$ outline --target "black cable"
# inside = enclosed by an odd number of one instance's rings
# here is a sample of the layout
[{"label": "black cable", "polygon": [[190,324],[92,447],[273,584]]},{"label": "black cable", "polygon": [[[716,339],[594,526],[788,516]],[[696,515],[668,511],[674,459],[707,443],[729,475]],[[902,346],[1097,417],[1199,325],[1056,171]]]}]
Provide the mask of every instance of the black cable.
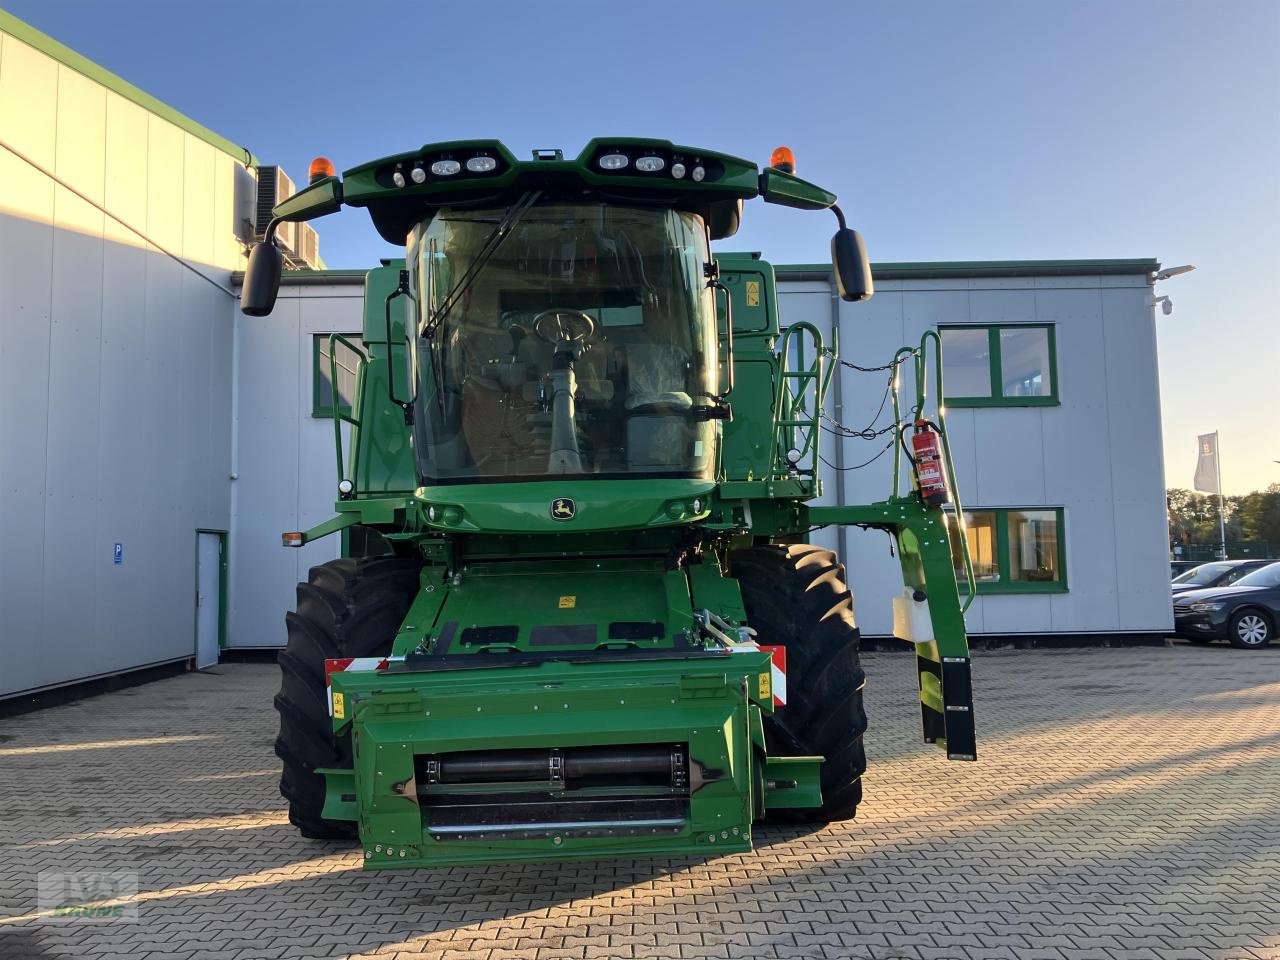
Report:
[{"label": "black cable", "polygon": [[845,472],[863,468],[870,465],[884,455],[887,451],[893,447],[895,441],[891,441],[874,456],[868,460],[853,466],[838,467],[828,461],[819,454],[820,461],[829,468],[841,472]]},{"label": "black cable", "polygon": [[876,366],[862,366],[844,359],[839,359],[839,363],[848,368],[861,372],[877,372],[889,370],[893,370],[908,359],[915,357],[918,352],[917,350],[913,350],[908,353],[904,353],[888,363]]}]

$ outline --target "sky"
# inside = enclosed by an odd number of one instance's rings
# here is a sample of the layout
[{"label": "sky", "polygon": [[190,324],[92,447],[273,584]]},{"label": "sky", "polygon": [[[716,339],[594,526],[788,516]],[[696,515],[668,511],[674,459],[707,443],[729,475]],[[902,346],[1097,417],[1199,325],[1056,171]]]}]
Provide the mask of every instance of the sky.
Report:
[{"label": "sky", "polygon": [[[574,155],[592,136],[653,136],[766,161],[779,143],[794,147],[799,175],[835,190],[875,261],[1157,257],[1165,266],[1196,264],[1196,272],[1157,285],[1175,303],[1172,316],[1157,313],[1167,485],[1190,487],[1198,434],[1220,430],[1223,486],[1232,495],[1280,481],[1280,0],[1045,2],[634,2],[351,3],[224,0],[1,0],[5,9],[302,181],[311,157],[324,153],[341,169],[434,141],[492,136],[523,156],[534,148],[559,147]],[[730,247],[763,251],[774,263],[827,261],[831,224],[802,213],[756,203]],[[331,267],[365,267],[396,253],[362,216],[351,213],[317,223],[324,258]]]}]

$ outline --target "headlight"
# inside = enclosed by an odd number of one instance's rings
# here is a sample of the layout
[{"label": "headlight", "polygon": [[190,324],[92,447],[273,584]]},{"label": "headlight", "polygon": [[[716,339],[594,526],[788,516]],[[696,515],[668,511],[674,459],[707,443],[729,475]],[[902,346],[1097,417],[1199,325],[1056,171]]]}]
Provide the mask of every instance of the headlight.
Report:
[{"label": "headlight", "polygon": [[1189,609],[1194,612],[1212,612],[1222,609],[1226,604],[1222,601],[1204,601],[1202,602],[1194,602],[1190,605]]},{"label": "headlight", "polygon": [[485,173],[493,171],[497,167],[497,162],[495,158],[488,156],[478,155],[470,158],[466,161],[466,168],[469,172],[478,173]]},{"label": "headlight", "polygon": [[665,161],[662,157],[656,156],[642,156],[635,161],[636,169],[642,172],[658,172],[665,168]]},{"label": "headlight", "polygon": [[450,176],[458,173],[461,169],[461,165],[457,160],[449,159],[436,160],[431,165],[431,171],[434,175],[441,176]]},{"label": "headlight", "polygon": [[598,161],[598,164],[601,169],[610,171],[623,169],[630,163],[629,159],[626,155],[619,153],[612,153],[601,156]]}]

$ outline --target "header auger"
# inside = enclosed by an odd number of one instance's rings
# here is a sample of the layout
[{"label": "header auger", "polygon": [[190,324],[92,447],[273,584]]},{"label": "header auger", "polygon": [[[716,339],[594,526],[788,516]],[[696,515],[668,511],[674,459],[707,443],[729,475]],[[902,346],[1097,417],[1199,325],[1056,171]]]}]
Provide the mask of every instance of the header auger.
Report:
[{"label": "header auger", "polygon": [[[947,528],[934,474],[900,492],[901,456],[944,475],[955,495],[942,410],[926,411],[929,336],[894,359],[893,495],[869,506],[810,506],[821,491],[819,448],[824,395],[838,359],[836,337],[806,322],[780,328],[772,266],[752,255],[712,255],[709,243],[735,234],[747,199],[837,214],[832,265],[841,298],[855,302],[873,293],[866,252],[828,191],[795,176],[791,151],[777,151],[770,167],[661,140],[595,139],[574,159],[545,150],[522,162],[494,140],[437,143],[336,174],[326,160],[313,163],[311,185],[275,208],[276,222],[310,220],[348,206],[365,207],[382,237],[405,246],[405,258],[368,272],[362,344],[333,335],[329,357],[353,356],[357,372],[352,410],[334,414],[339,496],[333,520],[283,537],[290,547],[348,528],[361,531],[359,555],[314,567],[288,620],[277,747],[291,820],[307,837],[358,837],[368,868],[747,851],[756,820],[848,820],[861,800],[865,719],[853,602],[837,557],[804,541],[812,527],[846,523],[889,530],[897,542],[905,588],[894,600],[896,634],[916,645],[924,735],[955,759],[975,758],[968,650]],[[251,255],[241,305],[252,316],[271,312],[281,277],[273,226]],[[913,361],[917,400],[903,420],[895,370]],[[344,452],[341,419],[350,423],[350,449]]]}]

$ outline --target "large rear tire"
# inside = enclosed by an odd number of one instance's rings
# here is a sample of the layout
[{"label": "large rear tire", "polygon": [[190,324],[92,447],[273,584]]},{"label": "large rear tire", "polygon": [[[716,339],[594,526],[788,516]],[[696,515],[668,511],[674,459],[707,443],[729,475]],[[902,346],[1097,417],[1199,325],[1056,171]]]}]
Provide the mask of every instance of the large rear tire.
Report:
[{"label": "large rear tire", "polygon": [[761,644],[786,646],[787,704],[765,719],[766,745],[772,755],[824,755],[821,771],[823,806],[815,809],[771,811],[766,819],[776,822],[807,823],[852,820],[862,796],[861,776],[867,766],[862,738],[868,724],[862,701],[865,675],[859,664],[859,633],[853,617],[852,595],[844,580],[844,569],[832,552],[812,545],[767,545],[736,552],[731,557],[732,573],[739,581],[748,620]]},{"label": "large rear tire", "polygon": [[323,661],[330,658],[384,656],[389,654],[396,634],[418,589],[420,562],[415,559],[383,556],[368,558],[334,560],[310,569],[308,582],[297,585],[297,611],[286,614],[288,643],[278,659],[282,675],[281,688],[274,701],[281,722],[274,750],[283,763],[280,791],[289,804],[289,819],[305,837],[316,839],[354,839],[357,830],[354,822],[325,820],[321,815],[326,785],[317,768],[351,766],[352,758],[350,736],[333,737],[328,709]]}]

